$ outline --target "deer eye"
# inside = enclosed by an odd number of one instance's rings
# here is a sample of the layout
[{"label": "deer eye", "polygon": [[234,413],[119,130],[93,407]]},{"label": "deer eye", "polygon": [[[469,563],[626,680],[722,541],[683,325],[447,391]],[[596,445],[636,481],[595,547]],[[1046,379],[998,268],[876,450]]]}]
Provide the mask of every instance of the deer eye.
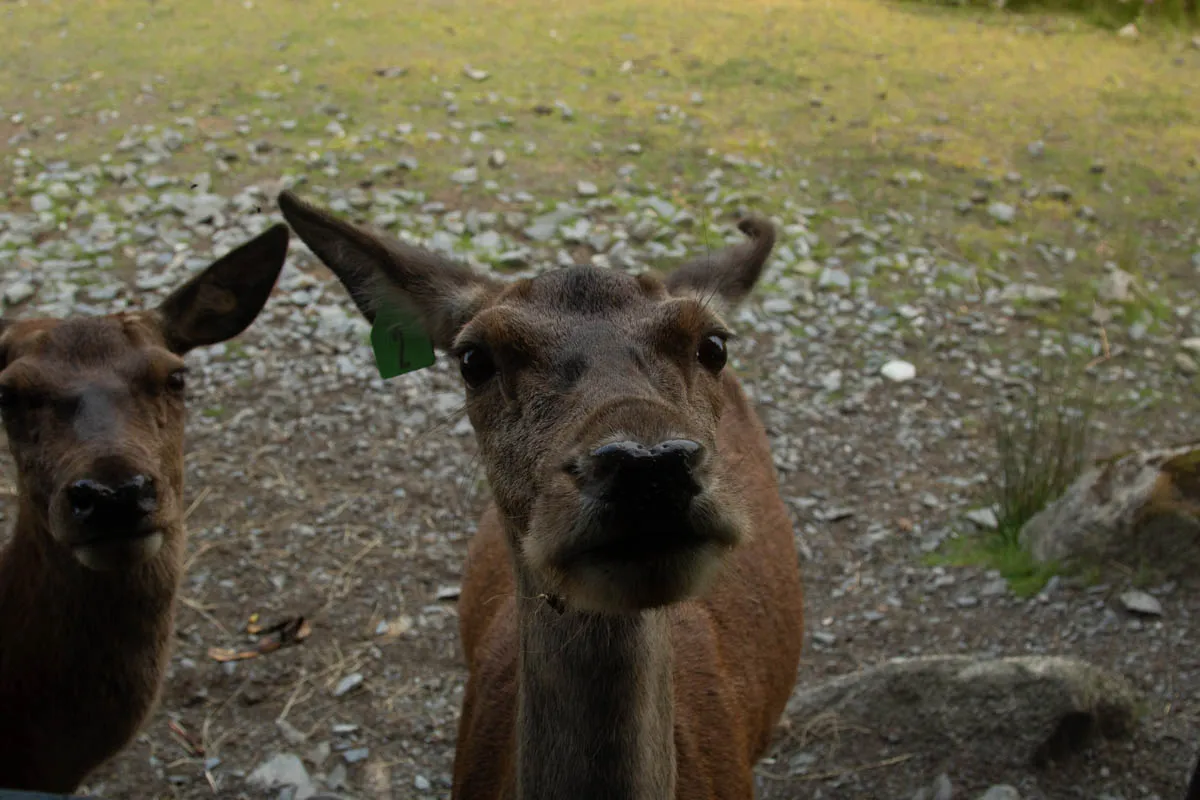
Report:
[{"label": "deer eye", "polygon": [[716,373],[723,369],[727,361],[727,349],[725,337],[714,334],[706,337],[700,342],[697,351],[697,361],[707,370]]},{"label": "deer eye", "polygon": [[187,368],[182,368],[173,371],[168,375],[166,383],[167,388],[173,392],[182,392],[186,386],[186,382]]},{"label": "deer eye", "polygon": [[464,349],[459,357],[461,374],[466,384],[471,388],[477,388],[494,376],[496,372],[496,366],[492,355],[485,347],[475,346]]}]

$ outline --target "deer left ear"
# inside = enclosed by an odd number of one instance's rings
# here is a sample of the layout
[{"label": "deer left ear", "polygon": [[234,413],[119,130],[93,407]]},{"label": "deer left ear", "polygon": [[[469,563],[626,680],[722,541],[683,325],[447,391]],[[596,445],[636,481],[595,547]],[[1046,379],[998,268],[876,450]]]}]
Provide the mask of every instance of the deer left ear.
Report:
[{"label": "deer left ear", "polygon": [[776,228],[768,218],[753,215],[739,222],[738,228],[749,240],[721,251],[696,258],[677,267],[664,281],[671,294],[695,294],[706,298],[719,297],[732,307],[744,300],[759,280],[776,241]]},{"label": "deer left ear", "polygon": [[276,283],[285,261],[289,243],[289,230],[283,223],[273,226],[263,233],[225,255],[170,295],[157,309],[158,320],[169,349],[181,355],[195,348],[225,341],[243,332],[260,313]]}]

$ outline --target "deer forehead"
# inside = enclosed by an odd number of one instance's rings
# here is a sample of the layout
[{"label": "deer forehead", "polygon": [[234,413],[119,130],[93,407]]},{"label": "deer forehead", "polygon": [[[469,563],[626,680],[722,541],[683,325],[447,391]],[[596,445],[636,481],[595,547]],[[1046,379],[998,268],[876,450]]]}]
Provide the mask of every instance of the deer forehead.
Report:
[{"label": "deer forehead", "polygon": [[496,345],[506,345],[535,354],[564,348],[594,352],[615,344],[626,346],[641,343],[669,342],[682,337],[688,340],[709,331],[724,331],[726,327],[722,319],[699,298],[670,296],[661,282],[651,275],[632,276],[618,271],[591,267],[570,267],[510,284],[465,327],[458,338],[459,345],[479,340]]},{"label": "deer forehead", "polygon": [[183,366],[182,360],[165,349],[161,334],[144,314],[125,313],[93,318],[75,318],[67,320],[37,319],[14,323],[1,340],[5,356],[3,365],[20,366],[21,370],[51,378],[57,373],[63,373],[64,381],[67,375],[105,372],[131,378],[147,374],[174,370]]}]

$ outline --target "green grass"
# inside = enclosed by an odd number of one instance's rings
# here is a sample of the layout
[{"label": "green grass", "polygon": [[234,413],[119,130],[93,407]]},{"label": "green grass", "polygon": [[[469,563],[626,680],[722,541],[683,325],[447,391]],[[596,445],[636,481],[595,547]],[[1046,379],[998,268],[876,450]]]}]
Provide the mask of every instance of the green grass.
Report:
[{"label": "green grass", "polygon": [[1003,403],[994,408],[988,426],[995,453],[995,464],[988,487],[989,499],[997,510],[998,538],[1019,549],[1019,531],[1026,523],[1063,493],[1086,468],[1089,446],[1089,425],[1095,403],[1087,394],[1088,388],[1080,384],[1080,374],[1069,366],[1052,369],[1044,362],[1039,367],[1029,390],[1014,403]]},{"label": "green grass", "polygon": [[1133,22],[1164,22],[1180,25],[1195,25],[1199,20],[1196,0],[1079,0],[919,0],[934,5],[957,7],[994,9],[1001,8],[1009,11],[1021,13],[1051,12],[1076,14],[1102,25],[1114,27]]},{"label": "green grass", "polygon": [[952,539],[939,551],[927,556],[927,563],[954,566],[978,566],[999,571],[1017,596],[1027,597],[1037,593],[1052,576],[1061,572],[1060,564],[1036,562],[1020,543],[1020,532],[1027,522],[1063,494],[1087,466],[1090,446],[1089,424],[1097,403],[1093,387],[1082,384],[1082,371],[1072,360],[1059,363],[1044,361],[1038,364],[1028,386],[1013,402],[1003,401],[993,406],[985,423],[993,449],[988,462],[993,465],[983,500],[996,511],[996,531]]},{"label": "green grass", "polygon": [[940,550],[926,556],[925,563],[930,566],[975,567],[997,571],[1008,582],[1010,589],[1017,597],[1026,598],[1036,595],[1052,577],[1062,573],[1061,567],[1054,563],[1039,564],[1025,551],[1003,534],[963,536],[949,540]]}]

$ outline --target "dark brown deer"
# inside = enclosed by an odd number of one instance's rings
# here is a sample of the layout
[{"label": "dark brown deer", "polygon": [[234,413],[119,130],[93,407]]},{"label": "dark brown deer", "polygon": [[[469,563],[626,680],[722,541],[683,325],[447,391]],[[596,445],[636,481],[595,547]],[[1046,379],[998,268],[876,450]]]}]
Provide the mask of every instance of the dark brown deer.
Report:
[{"label": "dark brown deer", "polygon": [[681,266],[664,279],[576,265],[505,285],[423,250],[347,223],[284,192],[278,203],[294,231],[339,278],[369,321],[384,304],[410,312],[438,347],[457,359],[493,500],[469,549],[461,600],[461,639],[470,672],[458,737],[453,789],[454,797],[574,800],[732,800],[753,798],[753,767],[766,749],[795,680],[802,640],[802,590],[791,525],[780,495],[765,432],[726,361],[731,332],[714,307],[739,302],[755,285],[774,244],[774,226],[757,217],[740,223],[748,242]]},{"label": "dark brown deer", "polygon": [[283,266],[289,243],[288,227],[279,224],[220,259],[169,296],[154,310],[88,318],[36,319],[0,322],[0,409],[17,472],[18,512],[12,537],[0,552],[0,788],[71,792],[94,769],[130,741],[154,705],[168,660],[176,591],[181,576],[185,543],[184,517],[185,352],[232,338],[247,328],[261,311]]}]

